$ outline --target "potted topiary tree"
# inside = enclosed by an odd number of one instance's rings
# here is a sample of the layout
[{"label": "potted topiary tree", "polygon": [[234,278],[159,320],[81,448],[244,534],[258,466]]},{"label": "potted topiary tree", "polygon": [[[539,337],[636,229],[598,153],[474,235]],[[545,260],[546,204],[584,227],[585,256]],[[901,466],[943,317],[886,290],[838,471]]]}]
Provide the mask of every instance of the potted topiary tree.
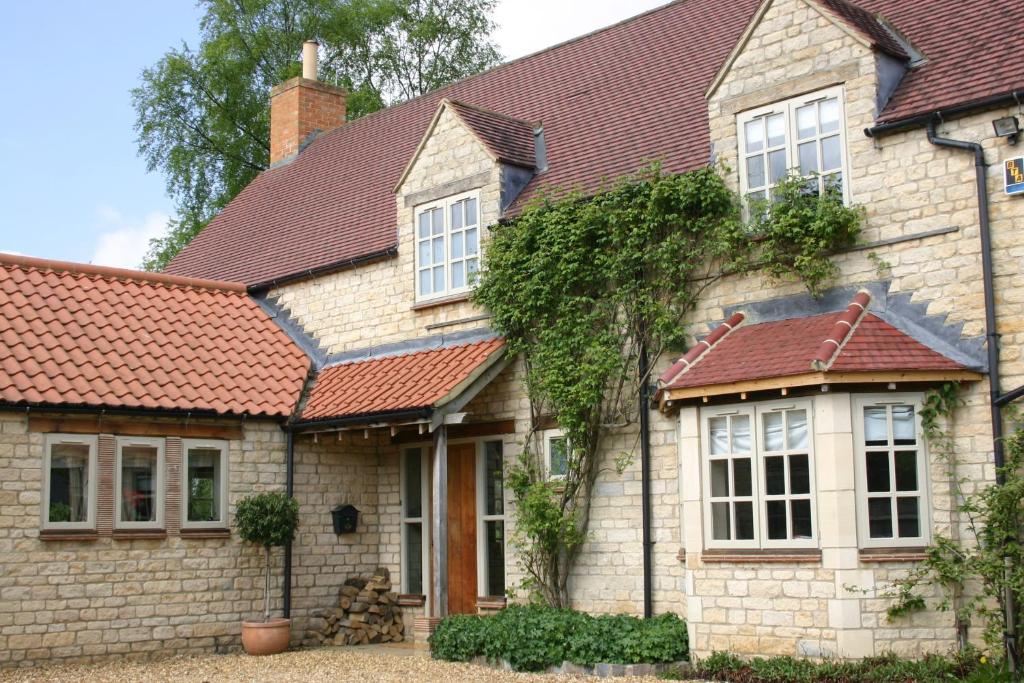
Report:
[{"label": "potted topiary tree", "polygon": [[270,606],[271,551],[273,547],[285,545],[293,540],[298,524],[298,503],[283,492],[265,492],[246,497],[238,503],[235,515],[235,524],[241,539],[265,548],[266,566],[263,621],[242,621],[242,644],[247,653],[251,655],[277,654],[287,649],[290,639],[290,619],[282,618],[270,619]]}]

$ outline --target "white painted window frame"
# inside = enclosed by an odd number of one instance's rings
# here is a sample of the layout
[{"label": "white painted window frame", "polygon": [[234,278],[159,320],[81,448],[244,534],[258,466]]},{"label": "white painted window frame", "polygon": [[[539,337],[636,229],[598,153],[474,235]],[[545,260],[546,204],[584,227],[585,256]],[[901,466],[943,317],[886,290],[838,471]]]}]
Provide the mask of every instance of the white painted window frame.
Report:
[{"label": "white painted window frame", "polygon": [[[819,524],[815,472],[813,401],[809,399],[798,399],[744,404],[734,404],[700,409],[702,504],[705,547],[709,549],[763,549],[767,550],[817,548],[819,544]],[[786,486],[788,492],[789,486],[788,454],[803,453],[805,450],[763,451],[763,415],[775,412],[804,409],[807,416],[808,442],[807,447],[810,493],[772,496],[772,500],[786,500],[807,498],[811,501],[812,535],[807,539],[769,540],[767,532],[766,497],[766,479],[763,458],[786,454]],[[751,496],[734,496],[734,470],[731,461],[743,453],[710,455],[710,423],[714,417],[747,415],[751,425]],[[752,502],[753,512],[754,538],[750,540],[716,540],[713,535],[712,502],[727,502],[732,506],[735,502]],[[728,460],[729,496],[711,499],[711,462],[715,460]],[[731,534],[735,536],[736,516],[730,507]]]},{"label": "white painted window frame", "polygon": [[497,597],[488,595],[489,571],[489,564],[487,560],[486,528],[487,522],[497,521],[502,523],[504,530],[502,541],[503,557],[502,569],[503,573],[503,585],[508,589],[507,572],[508,548],[507,549],[508,527],[507,517],[508,502],[505,497],[504,473],[502,482],[502,515],[486,514],[486,445],[491,442],[500,444],[502,449],[502,466],[504,471],[505,444],[501,438],[484,438],[476,441],[477,537],[477,564],[478,596]]},{"label": "white painted window frame", "polygon": [[[431,538],[430,496],[431,456],[429,444],[405,445],[401,450],[399,459],[400,493],[400,533],[401,589],[403,594],[409,594],[409,575],[406,550],[408,525],[419,524],[421,528],[421,558],[423,595],[429,595],[431,583],[431,560],[430,556]],[[419,450],[421,473],[420,480],[421,512],[420,517],[406,517],[405,502],[408,498],[406,487],[406,454],[413,450]]]},{"label": "white painted window frame", "polygon": [[[181,529],[207,529],[214,528],[219,529],[229,527],[229,502],[228,496],[229,490],[230,469],[229,462],[229,444],[226,440],[206,439],[182,439],[181,486]],[[189,490],[188,483],[188,457],[189,449],[219,449],[221,470],[219,519],[212,521],[188,521]]]},{"label": "white painted window frame", "polygon": [[[930,461],[920,415],[923,399],[920,393],[860,395],[853,397],[853,420],[857,497],[857,519],[859,543],[862,548],[923,547],[930,544],[932,529],[931,509],[932,505]],[[892,445],[892,429],[891,410],[887,410],[888,436],[890,443],[886,448],[889,454],[890,480],[890,496],[893,513],[893,538],[871,538],[870,533],[868,511],[868,497],[882,497],[881,493],[868,495],[867,485],[865,432],[863,418],[864,409],[871,406],[911,405],[914,411],[916,436],[918,489],[921,537],[898,537],[898,519],[894,501],[899,494],[895,490],[895,478],[894,451],[910,449],[906,446]],[[870,447],[874,450],[882,450],[883,447]]]},{"label": "white painted window frame", "polygon": [[565,480],[566,474],[556,474],[552,473],[551,444],[551,440],[565,439],[567,450],[567,457],[569,447],[568,440],[563,429],[549,429],[541,431],[541,436],[543,445],[544,463],[544,470],[546,478],[553,481],[560,481]]},{"label": "white painted window frame", "polygon": [[[98,437],[73,434],[54,433],[47,434],[44,441],[42,494],[41,509],[41,528],[47,530],[88,530],[95,529],[96,523],[98,464],[97,458],[98,446]],[[86,445],[89,449],[88,459],[87,520],[80,522],[50,522],[48,518],[50,503],[50,490],[52,446],[61,444]]]},{"label": "white painted window frame", "polygon": [[[754,155],[746,153],[746,123],[776,113],[783,113],[785,122],[786,140],[783,146],[768,147],[766,138],[763,152],[765,159],[765,184],[763,189],[768,194],[773,187],[768,160],[768,151],[782,148],[786,149],[787,171],[792,172],[799,169],[799,160],[796,109],[810,103],[836,97],[839,105],[839,126],[841,165],[841,171],[843,175],[843,202],[848,205],[852,202],[851,180],[849,169],[849,154],[847,142],[846,107],[843,85],[831,87],[739,113],[736,117],[737,137],[737,160],[740,182],[740,192],[745,202],[750,190],[748,182],[746,158]],[[819,166],[821,158],[820,138],[831,137],[831,134],[823,136],[819,135],[813,139],[818,143]],[[818,182],[820,190],[822,181],[819,176]]]},{"label": "white painted window frame", "polygon": [[[118,436],[115,441],[115,482],[114,529],[160,529],[164,527],[164,509],[166,482],[165,471],[165,439],[157,437]],[[151,521],[122,521],[123,501],[123,451],[124,447],[138,447],[155,448],[157,456],[155,465],[153,486],[154,494],[155,518]]]},{"label": "white painted window frame", "polygon": [[[477,215],[477,273],[481,262],[483,236],[482,211],[479,190],[473,190],[417,206],[414,212],[413,239],[415,292],[417,302],[429,301],[471,291],[476,286],[467,267],[465,274],[465,285],[461,287],[452,287],[452,263],[464,262],[468,259],[464,251],[462,258],[453,258],[451,245],[453,233],[451,218],[451,206],[468,199],[475,199]],[[431,241],[433,237],[424,240],[420,238],[419,229],[420,216],[424,213],[437,208],[442,208],[444,223],[443,237],[444,251],[445,287],[443,291],[426,293],[421,290],[420,271],[424,269],[420,261],[420,242]],[[465,232],[465,225],[459,232]]]}]

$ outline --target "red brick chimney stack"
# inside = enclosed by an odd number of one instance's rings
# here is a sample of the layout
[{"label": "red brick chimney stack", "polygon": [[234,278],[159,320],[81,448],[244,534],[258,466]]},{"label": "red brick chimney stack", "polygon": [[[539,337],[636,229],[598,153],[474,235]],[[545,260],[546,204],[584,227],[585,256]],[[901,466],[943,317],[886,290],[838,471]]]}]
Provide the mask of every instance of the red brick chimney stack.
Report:
[{"label": "red brick chimney stack", "polygon": [[318,44],[314,41],[307,41],[303,47],[303,75],[288,80],[272,88],[270,93],[271,119],[270,146],[270,163],[274,165],[290,159],[299,153],[300,145],[314,131],[326,132],[341,125],[345,121],[347,92],[342,88],[319,82],[317,78],[317,58]]}]

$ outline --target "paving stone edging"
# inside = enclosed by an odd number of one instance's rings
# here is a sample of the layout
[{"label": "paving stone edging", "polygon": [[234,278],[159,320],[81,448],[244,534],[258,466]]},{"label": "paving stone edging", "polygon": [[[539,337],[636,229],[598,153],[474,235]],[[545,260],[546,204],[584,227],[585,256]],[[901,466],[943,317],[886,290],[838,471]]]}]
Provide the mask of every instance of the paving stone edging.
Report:
[{"label": "paving stone edging", "polygon": [[[688,671],[691,665],[687,661],[675,662],[624,664],[598,663],[591,666],[577,664],[566,661],[560,665],[552,666],[537,673],[588,675],[603,678],[609,678],[629,676],[653,676],[660,675],[670,670],[683,671]],[[493,661],[483,656],[477,656],[470,660],[471,664],[504,671],[514,671],[508,660]]]}]

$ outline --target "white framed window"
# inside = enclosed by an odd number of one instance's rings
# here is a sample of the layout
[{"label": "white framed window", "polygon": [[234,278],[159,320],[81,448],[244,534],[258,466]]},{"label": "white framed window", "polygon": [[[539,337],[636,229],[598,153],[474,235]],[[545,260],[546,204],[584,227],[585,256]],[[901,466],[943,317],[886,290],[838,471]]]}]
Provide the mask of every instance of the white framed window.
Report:
[{"label": "white framed window", "polygon": [[701,410],[706,546],[710,548],[740,548],[817,547],[814,487],[813,434],[811,423],[811,405],[809,401],[787,401],[741,406],[727,406]]},{"label": "white framed window", "polygon": [[182,439],[183,458],[182,469],[182,528],[225,528],[228,524],[228,442],[219,440]]},{"label": "white framed window", "polygon": [[416,300],[425,300],[469,291],[475,282],[476,274],[479,269],[481,230],[478,192],[473,191],[417,207],[416,212]]},{"label": "white framed window", "polygon": [[504,493],[504,466],[503,445],[502,441],[484,441],[478,445],[477,487],[478,509],[477,541],[478,555],[478,588],[480,596],[501,597],[506,595],[505,550],[506,535]]},{"label": "white framed window", "polygon": [[424,475],[430,471],[429,458],[429,449],[421,447],[411,447],[403,450],[400,462],[401,494],[401,537],[402,559],[401,585],[403,594],[426,595],[429,591],[429,572],[430,564],[428,535],[429,525],[429,478]]},{"label": "white framed window", "polygon": [[857,503],[858,533],[862,547],[922,546],[928,544],[930,537],[930,506],[928,490],[928,462],[919,413],[922,398],[916,394],[890,395],[870,397],[855,397],[854,402],[854,432],[855,436],[858,498]]},{"label": "white framed window", "polygon": [[41,510],[42,528],[47,529],[95,529],[97,474],[97,437],[66,434],[47,434],[44,444],[43,491]]},{"label": "white framed window", "polygon": [[741,194],[748,200],[770,199],[775,185],[792,171],[813,179],[820,194],[827,187],[840,191],[846,204],[850,201],[843,91],[842,87],[838,86],[742,113],[737,116]]},{"label": "white framed window", "polygon": [[163,526],[164,454],[164,439],[148,437],[117,437],[116,442],[115,471],[115,528],[159,528]]},{"label": "white framed window", "polygon": [[568,473],[570,450],[569,442],[563,431],[558,429],[544,430],[542,433],[545,471],[549,479],[564,479]]}]

